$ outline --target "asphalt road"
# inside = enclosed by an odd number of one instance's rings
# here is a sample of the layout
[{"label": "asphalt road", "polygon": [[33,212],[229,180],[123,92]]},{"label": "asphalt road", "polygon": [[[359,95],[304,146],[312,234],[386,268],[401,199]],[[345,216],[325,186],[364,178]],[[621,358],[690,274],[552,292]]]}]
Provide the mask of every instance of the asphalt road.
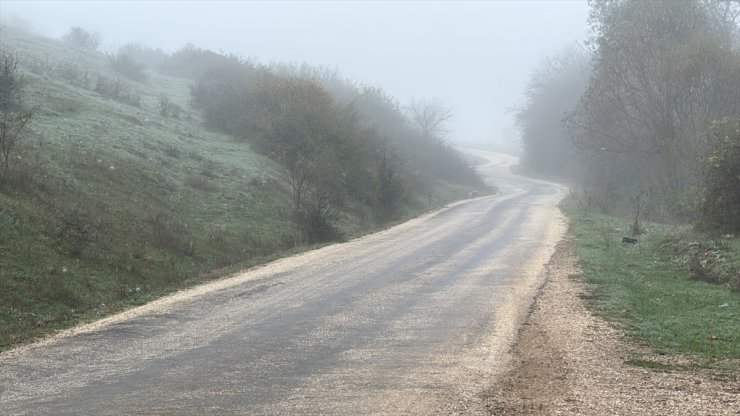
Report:
[{"label": "asphalt road", "polygon": [[492,161],[480,171],[502,191],[496,195],[468,200],[377,234],[278,261],[252,271],[177,294],[127,312],[0,355],[0,414],[379,414],[482,413],[486,411],[478,398],[508,365],[508,349],[542,279],[545,264],[566,227],[556,207],[564,191],[555,185],[514,175],[508,170],[514,159],[498,154],[477,152]]}]

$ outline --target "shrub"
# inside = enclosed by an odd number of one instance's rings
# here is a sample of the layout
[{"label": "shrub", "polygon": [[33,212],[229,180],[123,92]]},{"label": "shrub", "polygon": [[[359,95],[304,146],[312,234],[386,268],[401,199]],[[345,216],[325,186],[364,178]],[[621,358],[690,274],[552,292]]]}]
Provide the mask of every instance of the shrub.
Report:
[{"label": "shrub", "polygon": [[235,55],[225,55],[207,50],[201,49],[189,44],[168,56],[166,56],[161,66],[161,72],[168,75],[187,78],[194,80],[198,80],[209,71],[215,68],[221,68],[225,67],[238,68],[246,62],[241,58]]},{"label": "shrub", "polygon": [[54,66],[53,74],[69,82],[74,85],[87,89],[90,89],[93,78],[93,74],[76,66],[73,64],[66,62],[61,62]]},{"label": "shrub", "polygon": [[96,51],[100,44],[100,36],[96,33],[87,31],[78,26],[70,28],[68,33],[64,35],[62,39],[74,47],[88,51]]},{"label": "shrub", "polygon": [[18,111],[20,106],[20,97],[25,80],[19,72],[17,58],[11,55],[4,54],[0,60],[0,178],[7,179],[11,173],[11,165],[16,158],[14,154],[18,144],[24,136],[25,130],[33,115],[33,111],[22,112]]},{"label": "shrub", "polygon": [[701,218],[697,226],[702,230],[736,233],[740,232],[740,118],[726,118],[713,123],[708,135],[709,151],[703,162],[705,177],[705,191],[701,203]]},{"label": "shrub", "polygon": [[342,239],[342,234],[334,224],[339,218],[339,213],[332,207],[326,194],[319,192],[312,192],[307,195],[305,200],[299,209],[294,210],[294,221],[299,231],[302,242],[308,244],[313,244],[334,241],[338,241]]},{"label": "shrub", "polygon": [[15,113],[8,110],[2,110],[0,113],[0,178],[7,178],[11,173],[11,166],[15,159],[14,153],[19,142],[24,137],[25,129],[33,116],[33,112]]},{"label": "shrub", "polygon": [[138,107],[141,105],[141,96],[139,92],[127,86],[119,79],[111,79],[100,75],[97,79],[94,90],[98,93],[119,102]]},{"label": "shrub", "polygon": [[141,82],[146,82],[146,75],[144,72],[144,65],[135,59],[131,54],[124,52],[120,52],[115,55],[108,55],[109,66],[113,70],[134,81]]},{"label": "shrub", "polygon": [[166,61],[169,55],[160,49],[154,49],[140,44],[132,43],[122,46],[119,52],[131,56],[136,61],[142,64],[146,68],[156,70],[160,70],[162,66]]},{"label": "shrub", "polygon": [[18,58],[13,55],[4,53],[0,58],[0,110],[10,109],[18,105],[23,87],[26,82],[25,78],[19,73],[18,66]]},{"label": "shrub", "polygon": [[164,117],[169,117],[179,119],[181,114],[183,111],[182,107],[174,103],[170,102],[168,97],[165,95],[161,95],[159,102],[159,113]]}]

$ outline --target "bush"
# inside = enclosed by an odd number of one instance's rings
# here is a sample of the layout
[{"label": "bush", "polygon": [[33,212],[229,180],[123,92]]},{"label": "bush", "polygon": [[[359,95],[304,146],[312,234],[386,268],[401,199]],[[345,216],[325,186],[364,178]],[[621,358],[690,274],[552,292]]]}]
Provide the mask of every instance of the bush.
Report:
[{"label": "bush", "polygon": [[100,44],[100,36],[94,32],[89,32],[77,26],[71,28],[68,33],[64,35],[62,39],[74,47],[88,51],[96,51]]},{"label": "bush", "polygon": [[20,98],[25,80],[19,72],[17,58],[11,55],[5,54],[0,59],[0,179],[7,179],[11,173],[11,165],[16,159],[14,155],[18,144],[24,138],[25,130],[33,115],[33,111],[19,112]]},{"label": "bush", "polygon": [[115,55],[109,55],[108,58],[110,68],[128,78],[134,81],[141,82],[146,82],[146,76],[144,72],[144,65],[136,60],[131,54],[124,52],[120,52]]},{"label": "bush", "polygon": [[84,70],[77,66],[68,62],[60,62],[53,67],[53,70],[50,74],[61,78],[81,88],[90,89],[94,77],[91,72]]},{"label": "bush", "polygon": [[164,61],[161,66],[161,71],[163,74],[197,80],[215,68],[241,68],[243,64],[250,65],[246,61],[235,55],[225,55],[210,51],[198,48],[192,45],[187,45],[170,55],[165,57]]},{"label": "bush", "polygon": [[22,89],[26,82],[25,78],[19,73],[18,66],[18,59],[13,55],[4,53],[0,58],[0,110],[8,110],[19,105],[20,96]]},{"label": "bush", "polygon": [[0,113],[0,178],[8,178],[11,173],[13,162],[17,161],[15,156],[13,156],[17,146],[23,138],[25,133],[25,129],[33,116],[33,112],[16,113],[3,109]]},{"label": "bush", "polygon": [[701,202],[702,206],[701,217],[698,226],[702,230],[736,233],[740,232],[740,118],[725,118],[713,124],[708,135],[709,151],[703,162],[705,174],[705,191]]},{"label": "bush", "polygon": [[342,238],[342,234],[334,224],[339,218],[339,213],[332,207],[326,194],[319,192],[313,192],[307,195],[306,199],[299,209],[294,211],[294,221],[298,229],[302,242],[309,244],[314,244],[333,241],[340,241]]},{"label": "bush", "polygon": [[94,91],[104,96],[119,102],[137,107],[141,106],[141,94],[135,90],[126,85],[118,79],[112,79],[99,75],[95,85]]},{"label": "bush", "polygon": [[131,56],[136,61],[142,64],[146,68],[159,71],[168,58],[168,54],[160,49],[155,49],[139,44],[133,43],[129,43],[120,48],[120,53],[121,53]]},{"label": "bush", "polygon": [[164,117],[169,117],[179,119],[181,114],[183,111],[182,107],[174,103],[170,102],[168,97],[165,95],[161,95],[159,102],[159,113]]}]

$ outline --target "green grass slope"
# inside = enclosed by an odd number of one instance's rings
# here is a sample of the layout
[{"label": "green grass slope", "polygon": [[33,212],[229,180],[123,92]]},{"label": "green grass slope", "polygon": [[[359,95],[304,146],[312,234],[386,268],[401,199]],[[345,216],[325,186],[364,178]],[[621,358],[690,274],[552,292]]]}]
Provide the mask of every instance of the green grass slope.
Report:
[{"label": "green grass slope", "polygon": [[[0,187],[0,349],[79,322],[108,314],[196,282],[199,276],[224,267],[244,267],[295,248],[290,220],[290,197],[284,174],[274,162],[252,151],[249,145],[204,129],[199,113],[190,106],[190,81],[148,72],[145,84],[129,81],[109,69],[104,55],[81,52],[57,41],[2,27],[0,50],[17,56],[27,83],[23,102],[37,111],[26,136],[17,151],[14,179]],[[363,217],[347,209],[339,222],[346,236],[352,237],[370,230]],[[439,185],[435,205],[466,195],[468,188]],[[162,96],[182,110],[177,118],[162,116],[159,109]],[[426,197],[419,196],[418,203],[404,207],[407,218],[431,207]]]}]

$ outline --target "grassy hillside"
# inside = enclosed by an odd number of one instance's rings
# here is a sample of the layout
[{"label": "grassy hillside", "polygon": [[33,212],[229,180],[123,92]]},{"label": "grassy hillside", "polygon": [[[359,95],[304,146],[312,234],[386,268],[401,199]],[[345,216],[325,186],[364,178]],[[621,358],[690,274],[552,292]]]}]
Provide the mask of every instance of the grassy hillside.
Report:
[{"label": "grassy hillside", "polygon": [[[190,106],[190,80],[167,77],[148,70],[145,83],[130,82],[109,69],[105,55],[81,52],[60,42],[3,27],[0,39],[1,52],[17,55],[26,82],[24,104],[37,110],[18,152],[13,178],[0,186],[0,349],[56,329],[140,303],[198,280],[198,276],[223,267],[245,266],[296,248],[290,218],[291,195],[284,173],[275,162],[252,151],[247,143],[204,129],[200,113]],[[402,211],[405,218],[467,194],[466,187],[438,183],[433,200],[426,195],[411,198]],[[347,204],[338,222],[345,236],[353,237],[381,225],[367,221],[361,210]],[[177,117],[161,115],[162,98],[179,109]]]}]

